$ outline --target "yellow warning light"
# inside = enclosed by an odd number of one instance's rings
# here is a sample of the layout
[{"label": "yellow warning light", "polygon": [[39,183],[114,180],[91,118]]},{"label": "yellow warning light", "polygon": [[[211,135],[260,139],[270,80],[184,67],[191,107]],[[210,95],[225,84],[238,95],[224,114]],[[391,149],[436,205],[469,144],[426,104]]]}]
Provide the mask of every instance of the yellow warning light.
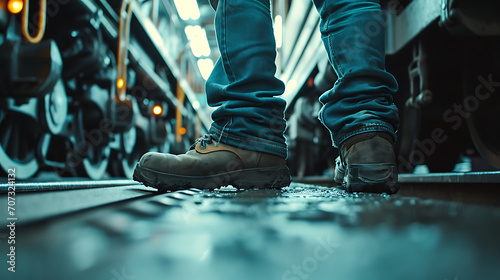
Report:
[{"label": "yellow warning light", "polygon": [[22,11],[24,5],[23,0],[9,0],[8,5],[8,9],[12,14],[16,14]]},{"label": "yellow warning light", "polygon": [[186,128],[182,127],[180,127],[178,131],[180,135],[185,135],[187,131]]},{"label": "yellow warning light", "polygon": [[122,78],[121,78],[117,80],[117,87],[120,89],[124,87],[125,83],[124,79]]},{"label": "yellow warning light", "polygon": [[159,105],[155,105],[152,110],[153,114],[157,116],[161,115],[163,111],[162,107]]}]

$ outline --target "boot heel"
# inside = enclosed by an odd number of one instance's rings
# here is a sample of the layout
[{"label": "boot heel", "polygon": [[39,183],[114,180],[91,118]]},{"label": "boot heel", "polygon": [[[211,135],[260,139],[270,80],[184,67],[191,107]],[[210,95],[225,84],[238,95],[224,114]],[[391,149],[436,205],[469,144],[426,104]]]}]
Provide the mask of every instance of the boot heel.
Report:
[{"label": "boot heel", "polygon": [[348,164],[346,168],[346,174],[344,178],[344,186],[348,192],[372,192],[379,193],[384,192],[390,194],[396,193],[399,189],[397,167],[395,164],[385,163],[381,163],[377,164]]}]

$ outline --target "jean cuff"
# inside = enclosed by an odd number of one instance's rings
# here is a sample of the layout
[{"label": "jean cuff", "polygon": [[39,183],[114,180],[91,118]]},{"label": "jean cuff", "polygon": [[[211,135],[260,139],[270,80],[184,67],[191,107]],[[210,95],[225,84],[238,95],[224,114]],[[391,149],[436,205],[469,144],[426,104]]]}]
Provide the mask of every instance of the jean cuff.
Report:
[{"label": "jean cuff", "polygon": [[397,138],[396,133],[391,125],[390,125],[383,123],[375,123],[371,124],[368,124],[351,131],[336,139],[334,139],[334,146],[339,148],[341,144],[349,138],[362,133],[373,132],[384,132],[388,134],[392,137],[394,143],[396,142]]},{"label": "jean cuff", "polygon": [[260,138],[248,136],[243,137],[228,133],[214,123],[210,128],[209,133],[214,135],[219,142],[240,148],[250,150],[272,154],[280,156],[286,159],[287,155],[287,146],[267,140]]}]

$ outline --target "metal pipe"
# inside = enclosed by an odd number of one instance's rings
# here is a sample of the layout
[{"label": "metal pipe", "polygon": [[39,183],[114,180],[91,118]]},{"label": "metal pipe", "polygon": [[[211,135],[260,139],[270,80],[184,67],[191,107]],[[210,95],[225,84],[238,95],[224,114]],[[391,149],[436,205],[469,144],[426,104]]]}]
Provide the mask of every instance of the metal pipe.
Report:
[{"label": "metal pipe", "polygon": [[123,0],[120,11],[119,28],[118,40],[117,63],[117,93],[116,98],[119,100],[124,100],[125,98],[127,82],[126,60],[128,55],[128,47],[130,36],[130,27],[132,10],[132,6],[135,2],[135,0]]},{"label": "metal pipe", "polygon": [[39,43],[42,39],[44,35],[46,26],[46,14],[47,0],[40,0],[40,8],[39,15],[38,30],[36,36],[34,37],[29,34],[28,25],[29,8],[29,4],[30,0],[24,0],[24,7],[22,19],[23,22],[22,27],[22,33],[24,37],[28,42],[33,43]]}]

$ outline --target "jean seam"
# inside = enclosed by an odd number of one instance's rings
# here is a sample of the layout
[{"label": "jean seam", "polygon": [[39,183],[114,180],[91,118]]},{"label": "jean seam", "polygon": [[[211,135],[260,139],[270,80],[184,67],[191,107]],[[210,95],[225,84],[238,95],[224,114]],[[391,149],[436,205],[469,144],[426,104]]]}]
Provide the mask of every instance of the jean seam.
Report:
[{"label": "jean seam", "polygon": [[[337,57],[334,50],[332,42],[334,36],[330,35],[328,37],[328,42],[330,50],[332,55],[332,59],[333,61],[337,66],[339,70],[339,73],[343,76],[344,76],[344,72],[340,63],[340,61]],[[339,79],[341,78],[343,77],[339,77]]]},{"label": "jean seam", "polygon": [[223,5],[221,13],[222,18],[221,21],[222,26],[221,43],[222,48],[221,56],[223,56],[223,65],[225,65],[227,69],[226,70],[227,75],[228,73],[228,78],[232,83],[236,79],[229,60],[228,48],[227,39],[227,17],[229,16],[227,13],[227,4],[228,6],[227,0],[223,0],[224,7]]}]

